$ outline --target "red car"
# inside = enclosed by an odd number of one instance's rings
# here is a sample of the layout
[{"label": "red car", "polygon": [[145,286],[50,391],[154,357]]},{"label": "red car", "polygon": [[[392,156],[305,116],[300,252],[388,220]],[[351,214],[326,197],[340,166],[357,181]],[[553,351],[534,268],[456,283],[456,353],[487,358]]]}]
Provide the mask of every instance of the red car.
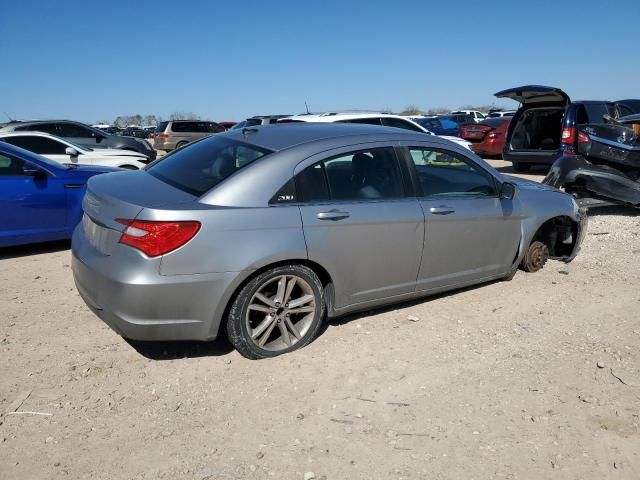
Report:
[{"label": "red car", "polygon": [[472,143],[472,148],[477,154],[484,155],[501,156],[506,139],[506,134],[512,117],[498,117],[486,119],[478,123],[466,124],[461,126],[459,136]]}]

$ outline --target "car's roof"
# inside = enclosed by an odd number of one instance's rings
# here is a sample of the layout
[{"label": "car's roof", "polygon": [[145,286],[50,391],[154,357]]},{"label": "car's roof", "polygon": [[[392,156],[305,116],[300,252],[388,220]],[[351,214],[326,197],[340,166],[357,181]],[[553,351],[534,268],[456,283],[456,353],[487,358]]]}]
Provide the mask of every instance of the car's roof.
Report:
[{"label": "car's roof", "polygon": [[0,132],[1,137],[7,137],[30,136],[38,136],[51,138],[55,140],[62,140],[61,138],[45,132],[33,131],[12,131],[8,132]]},{"label": "car's roof", "polygon": [[419,132],[375,125],[344,123],[316,123],[306,124],[294,122],[281,124],[253,126],[227,131],[220,135],[226,135],[236,140],[254,144],[275,151],[280,151],[296,145],[305,144],[328,139],[369,135],[383,136],[390,135],[403,135],[423,139],[425,135]]},{"label": "car's roof", "polygon": [[262,119],[281,118],[287,118],[293,116],[289,114],[274,114],[272,115],[256,115],[249,117],[246,118],[249,119]]},{"label": "car's roof", "polygon": [[408,119],[408,117],[384,113],[367,112],[365,113],[350,113],[328,112],[329,113],[315,114],[302,114],[288,117],[286,118],[294,121],[317,122],[336,122],[343,120],[366,118],[391,118]]}]

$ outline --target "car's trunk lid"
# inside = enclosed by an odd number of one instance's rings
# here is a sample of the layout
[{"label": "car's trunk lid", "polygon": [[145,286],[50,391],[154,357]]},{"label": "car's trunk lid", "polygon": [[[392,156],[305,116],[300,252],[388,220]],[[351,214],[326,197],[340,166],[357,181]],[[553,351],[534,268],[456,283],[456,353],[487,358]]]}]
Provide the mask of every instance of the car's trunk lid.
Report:
[{"label": "car's trunk lid", "polygon": [[493,94],[498,98],[508,98],[516,101],[520,103],[524,106],[542,106],[546,104],[561,105],[566,105],[571,102],[569,96],[559,88],[539,85],[530,85],[507,89]]},{"label": "car's trunk lid", "polygon": [[102,254],[109,255],[118,241],[125,226],[117,221],[120,219],[135,219],[143,209],[166,208],[170,206],[174,208],[179,204],[192,203],[196,201],[196,197],[163,182],[144,171],[127,171],[104,175],[99,175],[91,178],[87,185],[87,192],[83,200],[83,208],[84,212],[83,225],[87,239]]}]

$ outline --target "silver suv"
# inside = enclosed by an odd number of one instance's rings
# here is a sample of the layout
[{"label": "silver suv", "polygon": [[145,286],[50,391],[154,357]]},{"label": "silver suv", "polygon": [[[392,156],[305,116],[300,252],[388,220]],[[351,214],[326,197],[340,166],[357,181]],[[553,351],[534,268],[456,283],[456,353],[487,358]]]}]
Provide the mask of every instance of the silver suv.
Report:
[{"label": "silver suv", "polygon": [[207,121],[179,120],[161,122],[156,128],[154,138],[154,148],[157,150],[171,151],[182,147],[193,141],[212,134],[227,131],[224,127],[215,122]]}]

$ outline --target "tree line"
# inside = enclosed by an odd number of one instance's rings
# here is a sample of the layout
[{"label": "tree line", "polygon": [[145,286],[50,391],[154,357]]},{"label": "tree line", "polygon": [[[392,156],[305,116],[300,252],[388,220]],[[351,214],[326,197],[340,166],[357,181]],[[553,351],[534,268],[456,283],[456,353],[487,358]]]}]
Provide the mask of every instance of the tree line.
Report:
[{"label": "tree line", "polygon": [[[112,122],[104,120],[97,123],[108,124],[120,128],[124,128],[128,126],[156,126],[165,119],[161,116],[155,115],[146,115],[137,114],[133,115],[121,115],[116,117]],[[201,120],[200,116],[192,112],[174,112],[169,115],[168,120]]]}]

